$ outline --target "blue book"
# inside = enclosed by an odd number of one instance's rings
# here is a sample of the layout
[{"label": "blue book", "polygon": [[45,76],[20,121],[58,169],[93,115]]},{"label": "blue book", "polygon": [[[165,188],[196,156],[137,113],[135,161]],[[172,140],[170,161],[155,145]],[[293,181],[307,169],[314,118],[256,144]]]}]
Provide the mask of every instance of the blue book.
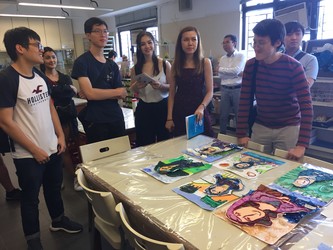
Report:
[{"label": "blue book", "polygon": [[199,122],[196,121],[196,115],[193,114],[193,115],[188,116],[185,118],[186,126],[187,139],[189,139],[198,135],[204,132],[204,119],[203,119]]}]

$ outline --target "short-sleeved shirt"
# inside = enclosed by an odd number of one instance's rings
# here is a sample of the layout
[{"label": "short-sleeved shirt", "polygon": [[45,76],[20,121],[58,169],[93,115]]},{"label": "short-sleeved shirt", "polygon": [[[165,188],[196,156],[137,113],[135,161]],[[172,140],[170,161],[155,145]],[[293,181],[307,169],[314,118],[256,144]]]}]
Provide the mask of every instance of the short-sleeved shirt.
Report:
[{"label": "short-sleeved shirt", "polygon": [[[302,65],[304,69],[306,77],[310,77],[315,80],[317,79],[318,71],[319,70],[318,61],[316,57],[308,53],[305,53],[305,54],[299,61]],[[298,50],[293,56],[295,58],[300,52],[301,54],[301,50]]]},{"label": "short-sleeved shirt", "polygon": [[[104,63],[99,62],[91,53],[92,52],[88,51],[83,54],[75,60],[71,76],[75,79],[79,79],[81,77],[88,77],[90,81],[93,88],[106,89],[114,89],[118,88],[123,87],[120,76],[119,71],[118,65],[112,61],[108,60]],[[110,123],[115,122],[120,120],[124,120],[123,114],[117,99],[106,99],[104,100],[88,100],[86,120],[91,122],[102,123]]]},{"label": "short-sleeved shirt", "polygon": [[[13,107],[13,119],[26,136],[36,145],[46,151],[49,156],[52,154],[57,152],[57,138],[51,116],[50,107],[50,99],[49,90],[44,76],[36,70],[33,71],[33,77],[27,77],[19,74],[13,67],[9,66],[0,75],[0,107],[3,108]],[[14,141],[14,145],[15,151],[11,153],[13,158],[33,158],[30,152]]]}]

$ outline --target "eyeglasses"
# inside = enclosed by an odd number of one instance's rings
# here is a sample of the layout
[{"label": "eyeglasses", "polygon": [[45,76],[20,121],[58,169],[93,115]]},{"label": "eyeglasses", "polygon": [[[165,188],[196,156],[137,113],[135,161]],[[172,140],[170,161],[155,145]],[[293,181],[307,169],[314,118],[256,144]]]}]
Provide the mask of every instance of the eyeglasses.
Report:
[{"label": "eyeglasses", "polygon": [[267,44],[267,41],[257,41],[259,42],[254,42],[250,44],[252,48],[257,47],[261,48]]},{"label": "eyeglasses", "polygon": [[109,33],[109,31],[107,30],[102,30],[96,29],[98,30],[92,30],[91,33],[98,33],[100,35],[108,35]]},{"label": "eyeglasses", "polygon": [[32,45],[36,47],[40,50],[44,50],[44,46],[39,42],[36,42],[32,43],[27,43],[23,45]]}]

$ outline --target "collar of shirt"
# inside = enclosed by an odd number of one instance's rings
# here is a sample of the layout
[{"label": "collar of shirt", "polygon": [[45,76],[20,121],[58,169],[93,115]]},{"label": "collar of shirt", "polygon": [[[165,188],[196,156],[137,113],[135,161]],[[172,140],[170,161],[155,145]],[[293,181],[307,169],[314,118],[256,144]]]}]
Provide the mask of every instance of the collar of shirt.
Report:
[{"label": "collar of shirt", "polygon": [[233,52],[230,56],[228,54],[225,56],[229,57],[233,57],[235,54],[237,50],[235,48]]},{"label": "collar of shirt", "polygon": [[299,49],[292,57],[295,58],[300,52],[301,54],[301,49]]}]

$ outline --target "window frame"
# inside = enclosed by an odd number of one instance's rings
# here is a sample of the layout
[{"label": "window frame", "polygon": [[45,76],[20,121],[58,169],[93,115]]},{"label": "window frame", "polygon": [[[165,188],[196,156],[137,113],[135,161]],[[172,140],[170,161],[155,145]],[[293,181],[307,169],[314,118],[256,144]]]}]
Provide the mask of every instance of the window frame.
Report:
[{"label": "window frame", "polygon": [[272,8],[274,14],[274,11],[290,6],[303,2],[306,2],[308,11],[309,24],[310,40],[314,40],[317,39],[318,26],[319,16],[318,18],[319,8],[319,3],[325,0],[313,0],[309,1],[301,0],[273,0],[273,2],[271,3],[258,4],[253,6],[247,6],[246,2],[241,4],[241,12],[242,34],[241,47],[243,51],[247,47],[246,40],[247,40],[246,33],[247,29],[248,29],[246,21],[246,16],[247,12],[259,10]]}]

